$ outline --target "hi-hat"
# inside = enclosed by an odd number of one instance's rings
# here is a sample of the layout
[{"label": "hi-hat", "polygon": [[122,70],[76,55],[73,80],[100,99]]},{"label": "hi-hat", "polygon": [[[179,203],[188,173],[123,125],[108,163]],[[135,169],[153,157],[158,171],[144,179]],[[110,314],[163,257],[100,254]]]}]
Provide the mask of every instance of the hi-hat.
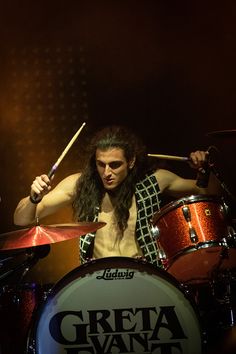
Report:
[{"label": "hi-hat", "polygon": [[55,243],[79,237],[88,233],[94,232],[105,225],[107,223],[101,222],[78,222],[80,223],[68,224],[44,225],[40,225],[34,226],[30,228],[18,230],[0,234],[0,250],[11,250],[16,249],[27,248],[49,244]]},{"label": "hi-hat", "polygon": [[233,130],[227,130],[215,131],[207,133],[207,136],[219,137],[226,138],[232,138],[232,137],[236,138],[236,129],[231,129]]}]

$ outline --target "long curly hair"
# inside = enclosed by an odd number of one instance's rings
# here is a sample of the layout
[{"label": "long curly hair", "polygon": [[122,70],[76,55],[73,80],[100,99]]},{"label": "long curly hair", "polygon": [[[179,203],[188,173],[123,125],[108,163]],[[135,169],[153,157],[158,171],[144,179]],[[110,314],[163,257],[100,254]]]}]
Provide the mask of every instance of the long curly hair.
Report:
[{"label": "long curly hair", "polygon": [[100,209],[102,201],[106,191],[105,190],[100,177],[97,171],[95,155],[97,149],[105,151],[111,148],[119,148],[123,150],[126,159],[128,163],[135,157],[135,163],[132,169],[129,170],[126,178],[117,189],[115,195],[115,199],[114,212],[118,227],[123,232],[127,226],[127,222],[129,217],[129,210],[131,206],[136,183],[148,172],[152,169],[149,165],[145,146],[139,138],[125,127],[115,125],[104,128],[95,135],[90,144],[90,156],[83,172],[77,182],[75,199],[73,205],[75,219],[81,221],[93,221],[95,216]]}]

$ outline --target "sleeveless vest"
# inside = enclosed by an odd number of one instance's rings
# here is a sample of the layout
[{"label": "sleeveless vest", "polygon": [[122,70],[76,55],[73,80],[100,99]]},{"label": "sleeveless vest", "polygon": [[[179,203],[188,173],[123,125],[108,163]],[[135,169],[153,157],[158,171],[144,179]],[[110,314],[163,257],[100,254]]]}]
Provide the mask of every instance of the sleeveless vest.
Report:
[{"label": "sleeveless vest", "polygon": [[[156,243],[152,236],[150,229],[150,221],[156,211],[160,210],[160,198],[159,200],[160,191],[155,175],[151,175],[145,177],[142,181],[138,182],[135,187],[135,193],[137,208],[136,235],[137,240],[140,247],[142,251],[143,255],[147,261],[155,265],[160,266],[157,259],[157,255],[158,251]],[[80,259],[81,263],[85,263],[91,257],[91,253],[93,245],[94,239],[96,232],[90,233],[80,237]],[[93,219],[95,223],[98,219],[98,212]]]}]

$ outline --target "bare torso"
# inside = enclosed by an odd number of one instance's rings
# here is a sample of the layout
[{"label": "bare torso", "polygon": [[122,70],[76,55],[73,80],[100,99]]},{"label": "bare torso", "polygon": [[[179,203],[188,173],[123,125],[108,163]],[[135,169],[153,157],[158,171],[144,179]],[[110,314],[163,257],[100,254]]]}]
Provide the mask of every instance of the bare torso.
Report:
[{"label": "bare torso", "polygon": [[120,256],[135,257],[142,256],[142,253],[138,245],[135,235],[135,231],[137,215],[136,203],[134,196],[130,210],[130,215],[128,221],[128,226],[122,235],[120,231],[117,227],[114,218],[114,209],[112,203],[108,194],[106,193],[102,203],[101,209],[98,220],[99,221],[107,222],[105,226],[96,232],[94,247],[93,258],[97,258],[113,256]]}]

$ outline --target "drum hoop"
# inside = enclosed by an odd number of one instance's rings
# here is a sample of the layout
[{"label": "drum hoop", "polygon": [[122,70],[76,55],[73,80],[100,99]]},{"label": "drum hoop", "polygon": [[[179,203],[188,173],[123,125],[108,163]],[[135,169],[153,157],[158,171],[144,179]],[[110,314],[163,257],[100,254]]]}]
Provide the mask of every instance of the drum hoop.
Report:
[{"label": "drum hoop", "polygon": [[155,275],[165,280],[170,283],[175,287],[181,292],[183,293],[194,309],[195,312],[197,312],[194,302],[183,290],[183,285],[175,277],[170,274],[165,270],[152,264],[144,259],[140,259],[128,257],[118,256],[111,257],[105,257],[97,259],[92,259],[83,264],[78,266],[72,270],[62,277],[59,281],[52,285],[45,296],[44,301],[38,306],[37,310],[34,314],[33,322],[37,322],[39,319],[47,303],[52,299],[66,286],[73,281],[78,278],[82,278],[97,271],[105,269],[105,265],[107,264],[107,267],[122,268],[129,268],[130,265],[131,268],[141,272],[142,271],[150,275]]},{"label": "drum hoop", "polygon": [[220,248],[224,247],[221,241],[207,241],[205,242],[201,242],[192,246],[189,246],[178,252],[172,257],[169,259],[170,263],[170,266],[167,267],[167,271],[171,265],[181,256],[183,256],[192,252],[198,252],[196,251],[215,247],[220,247]]},{"label": "drum hoop", "polygon": [[192,195],[181,198],[171,202],[167,204],[157,212],[154,215],[151,221],[152,224],[155,225],[161,217],[172,210],[178,208],[176,207],[182,206],[186,204],[191,204],[195,202],[199,202],[204,201],[212,202],[220,204],[222,204],[222,199],[219,197],[211,195],[205,195],[199,194],[201,195]]},{"label": "drum hoop", "polygon": [[[69,283],[73,281],[78,278],[82,278],[96,271],[103,270],[107,263],[107,267],[122,268],[127,268],[130,266],[138,271],[142,271],[142,265],[143,267],[143,271],[150,275],[154,274],[168,281],[178,288],[182,291],[181,285],[175,277],[168,273],[163,269],[158,267],[143,259],[139,259],[130,257],[116,256],[111,257],[105,257],[97,259],[92,259],[85,263],[75,268],[61,278],[50,290],[48,294],[50,297],[55,295]],[[89,271],[87,270],[89,266]]]}]

